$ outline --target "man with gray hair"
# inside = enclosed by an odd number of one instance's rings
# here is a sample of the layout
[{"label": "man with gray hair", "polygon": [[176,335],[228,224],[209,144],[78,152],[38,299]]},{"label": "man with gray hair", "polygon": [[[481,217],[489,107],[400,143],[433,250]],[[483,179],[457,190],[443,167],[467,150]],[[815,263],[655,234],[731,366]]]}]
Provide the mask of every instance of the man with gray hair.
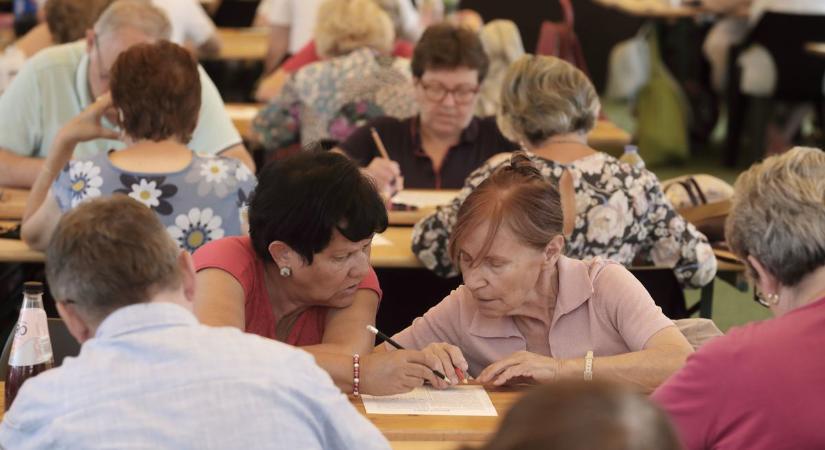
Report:
[{"label": "man with gray hair", "polygon": [[[147,1],[139,0],[118,0],[105,10],[92,30],[87,30],[86,40],[45,49],[29,60],[0,98],[0,186],[31,187],[60,127],[109,90],[108,82],[109,70],[120,53],[134,44],[169,39],[171,27],[165,14]],[[201,106],[198,124],[188,145],[192,150],[237,158],[254,170],[254,164],[226,111],[219,93],[203,69],[199,68],[201,79]],[[84,158],[106,150],[123,148],[123,143],[109,140],[95,140],[78,145],[74,154],[76,158]],[[109,128],[115,128],[109,119],[103,123]]]},{"label": "man with gray hair", "polygon": [[216,449],[235,448],[308,449],[389,449],[386,439],[351,404],[309,354],[288,345],[228,327],[210,327],[199,324],[191,311],[195,292],[195,274],[190,254],[178,250],[152,211],[126,195],[88,200],[62,217],[47,251],[47,278],[60,314],[72,335],[83,345],[79,357],[64,359],[63,364],[26,381],[0,425],[0,447],[9,449],[58,448],[92,449],[97,448]]}]

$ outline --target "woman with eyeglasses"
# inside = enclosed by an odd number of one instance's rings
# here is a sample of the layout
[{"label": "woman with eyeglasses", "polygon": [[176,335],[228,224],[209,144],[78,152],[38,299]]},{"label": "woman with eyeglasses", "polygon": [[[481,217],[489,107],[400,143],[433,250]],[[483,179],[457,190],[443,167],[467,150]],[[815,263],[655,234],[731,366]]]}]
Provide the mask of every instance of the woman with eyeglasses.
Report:
[{"label": "woman with eyeglasses", "polygon": [[[494,154],[514,150],[519,147],[505,138],[500,132],[493,118],[480,118],[473,116],[480,86],[487,73],[489,62],[477,33],[447,24],[437,24],[426,29],[416,46],[411,64],[418,115],[402,119],[383,117],[369,122],[340,144],[340,148],[363,167],[365,172],[375,180],[378,187],[384,191],[397,189],[403,176],[403,186],[410,188],[458,189],[462,186],[465,178]],[[380,138],[390,158],[382,158],[377,143]],[[379,137],[373,137],[373,128]]]},{"label": "woman with eyeglasses", "polygon": [[777,449],[825,449],[825,358],[823,352],[825,341],[825,155],[820,149],[796,147],[784,154],[766,159],[740,175],[736,183],[732,208],[726,224],[726,238],[733,252],[745,262],[759,302],[771,309],[776,318],[735,329],[707,344],[689,359],[686,365],[655,392],[652,397],[672,416],[686,449],[746,448],[750,450]]}]

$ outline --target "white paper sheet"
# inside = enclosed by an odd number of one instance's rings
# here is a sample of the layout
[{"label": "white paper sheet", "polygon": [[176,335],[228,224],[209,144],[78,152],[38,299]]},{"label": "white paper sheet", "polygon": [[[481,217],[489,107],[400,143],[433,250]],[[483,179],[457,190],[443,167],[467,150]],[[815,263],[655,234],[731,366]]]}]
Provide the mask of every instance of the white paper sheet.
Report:
[{"label": "white paper sheet", "polygon": [[372,245],[375,246],[391,246],[393,245],[392,241],[387,238],[381,234],[380,233],[376,233],[373,237],[372,241]]},{"label": "white paper sheet", "polygon": [[458,190],[402,190],[392,197],[392,202],[416,206],[419,208],[433,208],[450,203],[457,194]]},{"label": "white paper sheet", "polygon": [[409,393],[389,396],[379,396],[361,395],[367,414],[423,415],[479,416],[498,416],[489,396],[483,386],[471,385],[469,386],[456,386],[443,390],[438,390],[428,386],[416,388]]}]

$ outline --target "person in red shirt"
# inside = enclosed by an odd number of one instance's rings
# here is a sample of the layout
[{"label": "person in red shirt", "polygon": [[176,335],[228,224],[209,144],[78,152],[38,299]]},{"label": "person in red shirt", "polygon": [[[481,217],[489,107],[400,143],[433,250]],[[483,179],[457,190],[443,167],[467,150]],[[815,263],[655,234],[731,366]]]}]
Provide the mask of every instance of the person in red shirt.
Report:
[{"label": "person in red shirt", "polygon": [[[376,275],[369,263],[372,236],[387,228],[388,219],[382,198],[356,165],[343,155],[307,151],[269,165],[261,173],[249,207],[249,236],[224,238],[205,245],[194,254],[198,291],[195,301],[195,313],[203,323],[215,326],[230,326],[296,346],[310,352],[344,392],[355,391],[371,394],[387,394],[405,392],[428,381],[435,386],[445,387],[444,381],[435,378],[429,368],[437,365],[435,359],[417,351],[399,351],[397,357],[369,354],[374,346],[374,337],[365,327],[374,324],[381,293]],[[360,354],[360,389],[355,389],[353,353]]]},{"label": "person in red shirt", "polygon": [[732,250],[747,266],[760,303],[770,308],[777,318],[732,330],[725,336],[716,338],[691,356],[684,367],[655,391],[652,397],[672,418],[687,450],[702,449],[825,449],[825,401],[825,359],[822,352],[825,339],[825,226],[823,222],[825,200],[825,152],[812,148],[794,148],[782,155],[769,158],[742,173],[736,183],[732,207],[726,223],[726,239]]}]

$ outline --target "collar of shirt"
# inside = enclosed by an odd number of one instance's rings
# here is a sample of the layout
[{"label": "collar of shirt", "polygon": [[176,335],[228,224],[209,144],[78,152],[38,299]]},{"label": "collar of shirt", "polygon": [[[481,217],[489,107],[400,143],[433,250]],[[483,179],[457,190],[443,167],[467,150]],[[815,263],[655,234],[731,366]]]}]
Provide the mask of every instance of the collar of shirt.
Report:
[{"label": "collar of shirt", "polygon": [[[556,266],[559,273],[559,293],[557,297],[555,310],[550,328],[560,316],[571,312],[583,304],[592,297],[594,290],[587,265],[579,260],[561,256]],[[476,311],[471,322],[468,332],[472,335],[479,337],[516,337],[524,339],[511,317],[499,318],[489,318]]]},{"label": "collar of shirt", "polygon": [[190,326],[199,324],[196,318],[188,309],[176,304],[162,301],[133,304],[118,309],[105,318],[98,328],[94,338],[110,338],[151,328],[174,326]]},{"label": "collar of shirt", "polygon": [[[410,130],[412,141],[413,155],[428,157],[424,151],[421,143],[420,124],[420,115],[417,115],[410,120]],[[458,143],[450,148],[451,150],[464,144],[471,143],[475,141],[478,138],[480,126],[478,117],[474,116],[473,117],[467,127],[461,133]]]}]

